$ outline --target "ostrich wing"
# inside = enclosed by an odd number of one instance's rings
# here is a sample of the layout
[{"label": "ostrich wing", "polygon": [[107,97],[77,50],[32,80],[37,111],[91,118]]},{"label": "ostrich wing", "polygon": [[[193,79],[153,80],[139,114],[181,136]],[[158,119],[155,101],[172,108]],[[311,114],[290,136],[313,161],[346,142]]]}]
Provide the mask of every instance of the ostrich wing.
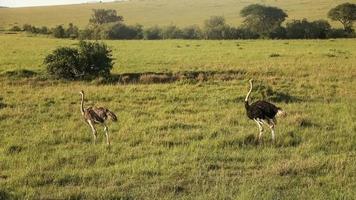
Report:
[{"label": "ostrich wing", "polygon": [[277,107],[274,105],[268,102],[264,101],[258,101],[250,105],[253,106],[259,109],[263,114],[269,118],[274,118],[278,111],[278,107]]},{"label": "ostrich wing", "polygon": [[113,121],[117,121],[117,116],[112,112],[108,110],[107,109],[107,114],[109,118]]},{"label": "ostrich wing", "polygon": [[108,118],[109,118],[113,121],[117,121],[117,118],[115,114],[109,110],[105,108],[101,107],[97,107],[99,108],[95,108],[93,109],[94,111],[97,115],[105,120]]},{"label": "ostrich wing", "polygon": [[105,119],[103,118],[94,111],[92,107],[90,107],[85,110],[87,111],[86,114],[87,115],[86,118],[88,119],[92,119],[94,122],[99,123],[103,123]]}]

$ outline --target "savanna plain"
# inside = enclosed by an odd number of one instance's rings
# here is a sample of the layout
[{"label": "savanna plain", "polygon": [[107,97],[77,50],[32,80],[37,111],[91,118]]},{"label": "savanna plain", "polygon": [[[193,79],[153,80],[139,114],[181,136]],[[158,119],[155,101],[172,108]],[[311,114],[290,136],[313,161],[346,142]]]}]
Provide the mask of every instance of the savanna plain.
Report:
[{"label": "savanna plain", "polygon": [[[149,76],[135,83],[110,82],[105,84],[99,80],[74,82],[48,79],[44,74],[43,58],[58,46],[75,46],[79,41],[1,34],[0,42],[0,199],[356,199],[356,91],[356,39],[320,40],[259,40],[205,41],[183,40],[148,41],[104,41],[112,50],[115,63],[112,74],[137,74],[149,72],[199,74],[194,78],[182,78],[176,81],[167,82],[151,81]],[[248,89],[248,80],[253,78],[257,84],[252,94],[252,100],[266,99],[280,106],[289,114],[277,120],[276,141],[272,144],[270,131],[266,127],[262,143],[257,142],[258,126],[246,117],[243,101]],[[86,92],[85,106],[94,105],[107,107],[118,115],[119,121],[109,124],[112,143],[110,147],[106,145],[104,131],[98,125],[98,142],[94,146],[90,129],[84,122],[80,113],[80,89]]]}]

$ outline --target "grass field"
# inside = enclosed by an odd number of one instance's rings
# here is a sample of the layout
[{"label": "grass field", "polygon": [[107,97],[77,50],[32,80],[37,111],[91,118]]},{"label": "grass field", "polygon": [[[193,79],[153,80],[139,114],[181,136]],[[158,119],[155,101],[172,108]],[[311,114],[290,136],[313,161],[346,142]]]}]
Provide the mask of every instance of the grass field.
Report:
[{"label": "grass field", "polygon": [[[182,81],[166,84],[99,84],[95,82],[72,82],[47,80],[40,75],[28,78],[9,75],[8,71],[27,69],[43,74],[42,59],[57,46],[75,45],[78,41],[0,35],[0,199],[14,198],[25,199],[354,199],[356,195],[356,124],[356,89],[356,40],[294,40],[272,41],[268,40],[226,41],[105,41],[112,48],[116,63],[112,73],[202,71],[241,72],[232,79],[223,80],[212,77],[199,81]],[[258,132],[257,125],[246,117],[242,101],[248,89],[248,81],[251,77],[256,80],[256,89],[252,95],[254,100],[261,98],[263,92],[288,113],[287,117],[279,120],[276,131],[276,143],[272,145],[270,132],[266,129],[262,144],[257,144],[255,138]],[[104,105],[119,115],[119,121],[109,125],[113,145],[109,148],[105,145],[103,132],[100,128],[98,145],[93,144],[89,127],[82,121],[79,109],[81,88],[87,93],[87,105]]]},{"label": "grass field", "polygon": [[[145,26],[174,24],[181,26],[196,24],[200,25],[211,16],[217,15],[224,16],[229,24],[240,25],[242,20],[238,13],[242,8],[250,4],[255,3],[276,6],[285,10],[289,14],[289,19],[299,19],[306,18],[311,20],[322,19],[326,19],[326,15],[329,10],[339,4],[347,2],[356,3],[355,0],[295,0],[252,0],[248,1],[238,0],[193,0],[131,0],[122,2],[97,4],[85,4],[62,6],[36,7],[28,8],[10,8],[0,9],[0,28],[9,28],[17,24],[21,26],[26,23],[38,26],[47,26],[52,27],[59,24],[67,24],[71,22],[82,27],[86,26],[93,9],[96,8],[116,9],[124,18],[127,23],[132,24],[138,23]],[[332,22],[334,26],[340,27],[340,23]]]}]

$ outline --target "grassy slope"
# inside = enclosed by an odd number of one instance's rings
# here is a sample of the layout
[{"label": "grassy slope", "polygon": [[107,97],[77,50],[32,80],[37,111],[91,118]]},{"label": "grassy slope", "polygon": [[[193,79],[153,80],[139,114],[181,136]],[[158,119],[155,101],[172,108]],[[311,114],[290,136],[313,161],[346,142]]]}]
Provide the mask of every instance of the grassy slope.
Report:
[{"label": "grassy slope", "polygon": [[327,11],[341,3],[350,2],[346,0],[305,0],[301,1],[289,0],[263,0],[265,1],[257,0],[248,1],[238,0],[223,0],[219,1],[215,0],[147,0],[143,1],[137,0],[132,1],[100,4],[87,4],[64,6],[38,7],[28,8],[6,8],[0,10],[0,27],[6,28],[12,26],[16,23],[21,24],[28,23],[40,26],[44,25],[52,27],[59,24],[68,24],[70,21],[82,27],[86,25],[90,16],[92,8],[104,8],[117,9],[129,24],[139,23],[146,26],[157,25],[176,24],[180,26],[195,24],[202,24],[204,20],[213,15],[222,15],[226,17],[228,23],[237,25],[241,23],[239,12],[243,7],[252,3],[257,3],[276,6],[280,7],[288,13],[290,19],[299,19],[303,18],[314,19],[325,19]]},{"label": "grassy slope", "polygon": [[[113,73],[156,71],[154,72],[177,71],[216,70],[216,71],[233,70],[239,68],[251,68],[251,70],[271,70],[276,71],[285,68],[293,72],[300,73],[305,69],[317,71],[326,67],[333,67],[341,65],[346,69],[350,69],[354,68],[356,63],[354,53],[355,52],[356,40],[350,39],[343,40],[270,40],[260,41],[252,40],[218,41],[176,40],[154,41],[105,41],[113,50],[113,57],[116,58]],[[55,48],[59,46],[74,45],[79,42],[75,40],[63,40],[33,37],[10,36],[0,35],[0,54],[1,62],[0,73],[8,70],[27,69],[39,71],[43,69],[42,62],[45,56]],[[271,54],[280,54],[280,57],[270,57]]]},{"label": "grassy slope", "polygon": [[[1,103],[8,105],[0,109],[0,195],[34,199],[44,198],[109,199],[173,199],[351,199],[355,197],[356,127],[355,86],[356,82],[355,40],[295,41],[110,41],[117,63],[114,72],[167,71],[174,71],[195,69],[212,70],[240,69],[246,73],[239,79],[230,81],[211,81],[194,84],[183,83],[142,85],[100,85],[79,82],[69,83],[0,77]],[[247,119],[241,102],[247,90],[247,80],[252,77],[257,79],[257,85],[271,86],[273,90],[289,95],[299,100],[291,103],[275,102],[290,114],[284,119],[278,121],[276,146],[270,143],[270,133],[266,130],[263,145],[256,145],[252,141],[258,130],[257,125]],[[42,57],[57,45],[72,44],[76,41],[2,36],[0,40],[6,47],[0,50],[0,70],[28,68],[38,70]],[[100,143],[93,146],[89,128],[82,122],[79,110],[79,89],[87,91],[88,104],[106,105],[119,115],[119,122],[111,125],[113,148],[105,148],[103,132],[99,134]],[[281,57],[269,58],[270,53],[280,53]],[[253,97],[261,96],[258,92],[253,92]]]}]

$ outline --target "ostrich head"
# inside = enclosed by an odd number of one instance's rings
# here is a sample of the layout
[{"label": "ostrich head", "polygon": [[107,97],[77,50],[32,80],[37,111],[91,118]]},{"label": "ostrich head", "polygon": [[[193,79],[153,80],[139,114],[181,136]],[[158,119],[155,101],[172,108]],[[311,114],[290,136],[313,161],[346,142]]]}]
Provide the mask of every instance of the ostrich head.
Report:
[{"label": "ostrich head", "polygon": [[84,95],[84,91],[82,89],[79,93],[82,95]]}]

